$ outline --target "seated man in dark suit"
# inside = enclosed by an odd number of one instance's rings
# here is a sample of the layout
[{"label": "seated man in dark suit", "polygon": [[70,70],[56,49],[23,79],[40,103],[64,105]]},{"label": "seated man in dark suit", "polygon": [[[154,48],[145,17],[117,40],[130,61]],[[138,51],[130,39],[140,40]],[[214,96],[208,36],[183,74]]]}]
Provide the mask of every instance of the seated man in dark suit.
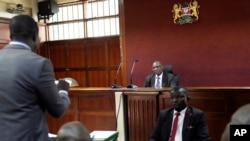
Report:
[{"label": "seated man in dark suit", "polygon": [[164,67],[161,63],[160,61],[154,61],[152,65],[152,69],[154,72],[154,74],[148,75],[146,78],[144,85],[144,87],[154,87],[158,88],[167,87],[173,87],[178,86],[179,82],[178,78],[175,74],[164,71]]},{"label": "seated man in dark suit", "polygon": [[92,141],[91,137],[90,139],[89,131],[87,129],[81,122],[77,121],[73,121],[71,122],[65,123],[65,124],[61,126],[57,134],[57,141]]},{"label": "seated man in dark suit", "polygon": [[209,141],[211,140],[208,132],[208,129],[204,112],[196,108],[189,106],[188,105],[188,101],[189,99],[188,94],[188,90],[184,87],[177,86],[172,89],[170,93],[170,99],[173,105],[173,107],[162,110],[159,114],[158,120],[154,129],[150,137],[150,141]]}]

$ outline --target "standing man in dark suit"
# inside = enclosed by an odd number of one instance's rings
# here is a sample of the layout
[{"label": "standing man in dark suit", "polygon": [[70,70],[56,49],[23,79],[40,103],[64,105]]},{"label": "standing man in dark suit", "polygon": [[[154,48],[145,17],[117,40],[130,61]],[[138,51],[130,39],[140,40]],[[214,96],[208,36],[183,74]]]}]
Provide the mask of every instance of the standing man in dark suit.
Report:
[{"label": "standing man in dark suit", "polygon": [[48,113],[55,117],[61,117],[67,110],[70,104],[70,101],[68,95],[69,85],[65,80],[60,80],[56,86],[52,64],[49,60],[36,54],[37,49],[39,46],[40,42],[38,34],[38,25],[30,16],[24,15],[19,15],[11,18],[9,25],[11,42],[0,51],[0,129],[0,141],[48,141],[48,127],[46,121],[46,113]]},{"label": "standing man in dark suit", "polygon": [[155,72],[152,74],[147,76],[144,84],[144,87],[153,87],[157,88],[168,87],[173,87],[177,86],[179,82],[178,81],[173,73],[169,73],[165,71],[162,70],[164,70],[164,66],[162,65],[160,61],[154,61],[152,65],[152,70]]},{"label": "standing man in dark suit", "polygon": [[[211,140],[209,135],[207,126],[204,112],[196,108],[188,106],[188,102],[189,98],[188,95],[188,91],[186,88],[182,87],[175,87],[171,90],[170,94],[173,107],[166,109],[162,110],[159,114],[158,120],[150,138],[150,141],[209,141]],[[177,117],[178,119],[176,123],[178,129],[174,128],[174,122]],[[176,132],[173,131],[176,129]]]}]

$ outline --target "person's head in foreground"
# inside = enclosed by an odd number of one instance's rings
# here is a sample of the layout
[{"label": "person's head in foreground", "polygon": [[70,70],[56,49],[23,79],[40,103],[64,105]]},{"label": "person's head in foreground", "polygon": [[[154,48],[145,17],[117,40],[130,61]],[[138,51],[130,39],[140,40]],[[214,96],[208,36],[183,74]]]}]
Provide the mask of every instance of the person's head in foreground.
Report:
[{"label": "person's head in foreground", "polygon": [[80,122],[78,121],[73,121],[71,122],[65,123],[65,124],[61,126],[57,134],[57,141],[90,141],[92,140],[90,136],[89,132],[85,126]]},{"label": "person's head in foreground", "polygon": [[180,111],[186,108],[188,104],[189,97],[188,96],[188,91],[185,87],[179,86],[172,88],[171,93],[170,91],[170,96],[173,107],[176,111]]},{"label": "person's head in foreground", "polygon": [[17,15],[11,19],[9,25],[10,33],[10,37],[11,41],[16,41],[21,42],[26,44],[30,47],[33,52],[36,52],[39,47],[40,43],[39,33],[39,29],[37,23],[31,16],[25,15]]},{"label": "person's head in foreground", "polygon": [[230,141],[230,125],[249,125],[250,123],[250,104],[247,104],[242,106],[238,109],[237,109],[231,117],[231,118],[230,122],[229,122],[224,130],[223,135],[222,133],[221,141]]}]

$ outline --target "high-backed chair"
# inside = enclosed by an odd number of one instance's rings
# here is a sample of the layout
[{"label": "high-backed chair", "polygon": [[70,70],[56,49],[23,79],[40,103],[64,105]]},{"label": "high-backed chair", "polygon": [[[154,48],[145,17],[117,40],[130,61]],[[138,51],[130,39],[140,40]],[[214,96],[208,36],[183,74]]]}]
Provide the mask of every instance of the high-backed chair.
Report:
[{"label": "high-backed chair", "polygon": [[165,66],[163,70],[164,71],[168,73],[170,73],[174,75],[173,79],[177,81],[179,86],[179,80],[180,78],[178,74],[174,73],[172,64],[169,64],[165,65]]},{"label": "high-backed chair", "polygon": [[166,64],[163,70],[164,71],[169,73],[173,73],[173,68],[171,64],[168,64],[167,66]]}]

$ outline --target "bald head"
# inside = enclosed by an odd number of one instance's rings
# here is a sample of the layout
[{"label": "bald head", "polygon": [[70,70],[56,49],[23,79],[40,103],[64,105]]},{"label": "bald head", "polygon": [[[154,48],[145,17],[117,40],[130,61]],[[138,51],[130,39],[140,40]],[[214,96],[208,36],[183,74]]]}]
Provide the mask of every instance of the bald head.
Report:
[{"label": "bald head", "polygon": [[160,61],[154,61],[152,65],[152,69],[156,75],[160,75],[163,71],[163,67],[164,68]]},{"label": "bald head", "polygon": [[62,141],[60,140],[67,141],[91,141],[90,134],[89,136],[89,131],[87,129],[81,122],[77,121],[72,121],[74,122],[69,122],[64,124],[59,130],[57,134],[57,137],[58,141]]},{"label": "bald head", "polygon": [[222,141],[229,141],[230,139],[230,126],[231,124],[235,124],[239,125],[248,124],[249,126],[250,122],[250,104],[247,104],[242,106],[238,109],[237,109],[231,117],[231,120],[227,125],[222,135],[221,140]]}]

